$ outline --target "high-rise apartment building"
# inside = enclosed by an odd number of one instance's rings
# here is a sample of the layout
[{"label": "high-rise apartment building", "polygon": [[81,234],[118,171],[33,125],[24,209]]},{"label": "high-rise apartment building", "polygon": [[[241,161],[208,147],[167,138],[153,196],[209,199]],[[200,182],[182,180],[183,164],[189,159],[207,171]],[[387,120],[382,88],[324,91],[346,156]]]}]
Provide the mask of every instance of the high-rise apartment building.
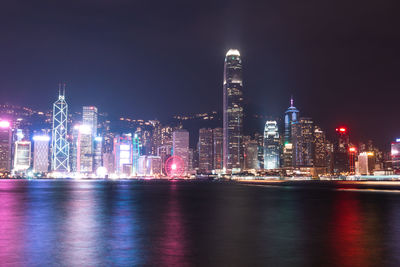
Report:
[{"label": "high-rise apartment building", "polygon": [[280,167],[280,140],[278,128],[277,121],[266,121],[264,131],[264,169],[276,169]]},{"label": "high-rise apartment building", "polygon": [[225,170],[230,170],[235,171],[243,168],[243,145],[242,141],[243,135],[243,91],[242,68],[242,60],[239,51],[235,49],[231,49],[226,53],[224,68],[223,93],[223,130],[224,134],[223,151],[223,166]]}]

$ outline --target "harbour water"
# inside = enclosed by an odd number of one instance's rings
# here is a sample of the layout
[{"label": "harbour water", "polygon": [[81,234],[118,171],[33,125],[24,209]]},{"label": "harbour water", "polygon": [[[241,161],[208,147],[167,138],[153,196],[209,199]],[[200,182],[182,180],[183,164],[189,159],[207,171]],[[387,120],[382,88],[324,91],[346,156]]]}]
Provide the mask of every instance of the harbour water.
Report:
[{"label": "harbour water", "polygon": [[130,181],[16,180],[0,180],[0,266],[400,266],[400,191],[343,190],[339,188],[292,186],[249,185],[223,182],[151,181]]}]

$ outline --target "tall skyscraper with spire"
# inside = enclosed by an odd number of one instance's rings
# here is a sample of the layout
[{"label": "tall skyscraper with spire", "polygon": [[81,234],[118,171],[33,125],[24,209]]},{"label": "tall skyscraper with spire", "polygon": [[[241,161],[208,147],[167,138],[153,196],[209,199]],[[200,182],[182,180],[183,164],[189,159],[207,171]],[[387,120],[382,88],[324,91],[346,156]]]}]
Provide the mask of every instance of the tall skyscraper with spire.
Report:
[{"label": "tall skyscraper with spire", "polygon": [[65,100],[65,84],[61,87],[61,83],[59,86],[59,92],[58,99],[53,105],[53,113],[52,136],[52,170],[58,172],[69,172],[69,144],[67,140],[67,130],[68,110],[68,106]]},{"label": "tall skyscraper with spire", "polygon": [[226,170],[237,170],[242,169],[244,160],[242,138],[243,140],[243,92],[242,69],[242,63],[239,51],[235,49],[230,49],[227,53],[225,59],[224,70],[223,93],[223,168]]},{"label": "tall skyscraper with spire", "polygon": [[284,133],[283,155],[283,166],[286,167],[292,167],[293,161],[292,159],[293,153],[292,128],[292,124],[298,121],[299,115],[299,110],[296,109],[293,104],[293,97],[291,97],[290,102],[290,106],[285,113],[284,122],[284,128],[285,126]]}]

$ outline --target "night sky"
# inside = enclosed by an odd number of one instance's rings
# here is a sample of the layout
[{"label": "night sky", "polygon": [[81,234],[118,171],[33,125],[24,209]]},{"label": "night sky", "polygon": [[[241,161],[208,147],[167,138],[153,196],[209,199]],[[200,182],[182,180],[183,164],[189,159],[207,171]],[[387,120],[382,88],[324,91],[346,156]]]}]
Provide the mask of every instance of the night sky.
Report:
[{"label": "night sky", "polygon": [[348,125],[355,139],[366,140],[371,138],[384,145],[400,134],[400,18],[395,0],[376,1],[320,0],[305,1],[291,0],[259,1],[154,1],[102,0],[58,1],[16,1],[2,1],[0,11],[0,102],[25,105],[42,110],[49,109],[56,98],[58,81],[67,81],[67,98],[72,110],[79,110],[82,105],[94,105],[111,114],[146,119],[167,119],[176,114],[222,110],[222,89],[223,63],[226,51],[230,48],[238,48],[242,56],[244,71],[244,92],[249,114],[281,116],[289,104],[290,94],[294,95],[296,107],[300,109],[301,115],[311,117],[328,132],[340,124]]}]

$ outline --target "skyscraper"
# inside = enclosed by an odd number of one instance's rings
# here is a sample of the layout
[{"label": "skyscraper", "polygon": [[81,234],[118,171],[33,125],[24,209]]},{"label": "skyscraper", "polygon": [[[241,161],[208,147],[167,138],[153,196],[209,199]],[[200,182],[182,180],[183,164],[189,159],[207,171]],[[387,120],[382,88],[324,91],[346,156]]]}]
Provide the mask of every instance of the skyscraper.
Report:
[{"label": "skyscraper", "polygon": [[183,129],[178,129],[180,130],[175,130],[173,133],[173,154],[174,156],[178,156],[183,159],[185,166],[184,171],[185,169],[185,174],[188,170],[188,166],[189,148],[189,133],[188,131]]},{"label": "skyscraper", "polygon": [[67,140],[67,130],[68,110],[68,106],[65,100],[65,83],[62,90],[60,84],[58,100],[53,104],[53,113],[52,136],[52,170],[59,172],[69,172],[69,144]]},{"label": "skyscraper", "polygon": [[11,160],[12,138],[12,134],[10,122],[5,120],[1,120],[0,123],[0,171],[3,172],[7,172],[11,171]]},{"label": "skyscraper", "polygon": [[294,101],[292,96],[290,102],[290,107],[286,110],[285,115],[284,122],[285,126],[284,137],[284,145],[290,143],[292,143],[292,123],[297,121],[299,116],[299,110],[293,106]]},{"label": "skyscraper", "polygon": [[391,155],[393,170],[397,173],[399,173],[400,171],[400,138],[399,138],[394,142],[392,142],[391,147]]},{"label": "skyscraper", "polygon": [[199,171],[205,173],[210,172],[213,168],[213,130],[209,128],[201,128],[199,131],[198,154],[199,152]]},{"label": "skyscraper", "polygon": [[221,128],[217,128],[213,129],[213,169],[215,170],[219,170],[223,168],[223,129]]},{"label": "skyscraper", "polygon": [[37,135],[33,137],[33,146],[34,150],[33,163],[33,170],[36,172],[48,172],[49,166],[49,145],[50,137],[46,135]]},{"label": "skyscraper", "polygon": [[350,171],[349,160],[349,151],[348,151],[350,143],[349,135],[348,130],[346,127],[340,127],[335,129],[337,134],[334,145],[334,152],[333,156],[334,160],[334,173],[337,174],[346,173]]},{"label": "skyscraper", "polygon": [[292,131],[293,153],[293,167],[313,167],[313,132],[314,128],[313,125],[313,121],[309,118],[301,118],[296,122],[292,122]]},{"label": "skyscraper", "polygon": [[78,125],[79,129],[77,141],[77,171],[83,173],[92,173],[93,171],[93,141],[94,141],[92,133],[92,129],[90,125]]},{"label": "skyscraper", "polygon": [[123,134],[121,135],[117,135],[114,139],[114,156],[115,162],[114,166],[116,174],[123,174],[129,177],[132,173],[133,161],[133,148],[132,135],[130,134]]},{"label": "skyscraper", "polygon": [[276,169],[280,167],[280,140],[278,128],[277,121],[266,121],[265,125],[264,134],[264,169]]},{"label": "skyscraper", "polygon": [[244,140],[244,168],[248,170],[257,170],[260,168],[258,158],[258,144],[257,140],[254,140],[250,138],[245,138],[248,140]]},{"label": "skyscraper", "polygon": [[316,126],[314,128],[314,166],[317,167],[328,167],[328,155],[326,138],[325,134],[321,129],[320,127]]},{"label": "skyscraper", "polygon": [[243,92],[242,69],[242,63],[239,51],[235,49],[231,49],[226,53],[224,68],[223,93],[223,129],[224,133],[223,150],[223,168],[226,170],[240,170],[243,166],[243,145],[242,141],[243,135]]},{"label": "skyscraper", "polygon": [[283,153],[283,166],[286,167],[292,167],[293,161],[293,151],[292,130],[292,125],[293,123],[298,121],[299,114],[299,110],[296,109],[293,104],[293,96],[290,101],[290,106],[285,113],[284,120],[284,125],[285,127],[284,132]]},{"label": "skyscraper", "polygon": [[92,133],[92,134],[95,138],[97,136],[98,120],[98,112],[97,107],[93,106],[84,106],[82,112],[82,125],[86,125],[90,126]]},{"label": "skyscraper", "polygon": [[17,141],[15,142],[14,161],[14,171],[25,171],[30,167],[31,157],[31,142],[29,141]]}]

